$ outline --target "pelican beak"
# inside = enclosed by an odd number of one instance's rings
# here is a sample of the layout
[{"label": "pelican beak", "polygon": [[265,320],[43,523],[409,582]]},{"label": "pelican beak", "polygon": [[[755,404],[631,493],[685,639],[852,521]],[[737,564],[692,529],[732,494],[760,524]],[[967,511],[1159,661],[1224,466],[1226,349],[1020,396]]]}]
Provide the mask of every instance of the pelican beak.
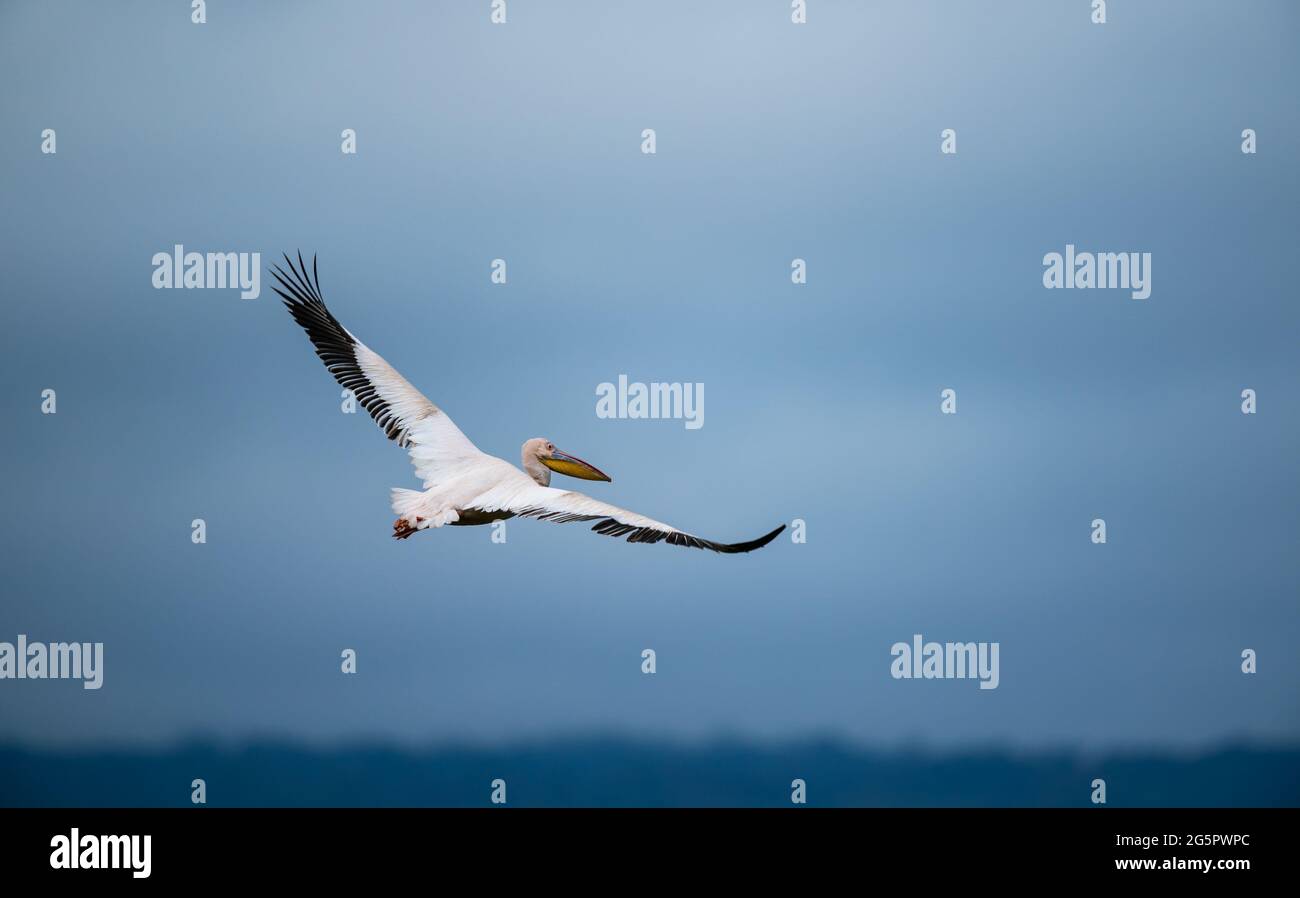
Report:
[{"label": "pelican beak", "polygon": [[579,479],[612,482],[611,478],[598,469],[583,460],[560,451],[556,449],[550,458],[540,458],[541,463],[553,471]]}]

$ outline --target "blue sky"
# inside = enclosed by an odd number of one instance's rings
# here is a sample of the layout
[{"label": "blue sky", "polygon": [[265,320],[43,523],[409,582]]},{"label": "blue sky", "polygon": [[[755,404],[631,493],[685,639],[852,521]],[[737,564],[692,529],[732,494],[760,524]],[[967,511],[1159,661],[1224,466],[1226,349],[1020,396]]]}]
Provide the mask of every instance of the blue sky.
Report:
[{"label": "blue sky", "polygon": [[[1286,3],[1112,3],[1107,25],[1089,24],[1087,3],[812,3],[807,26],[791,26],[785,3],[518,3],[504,26],[489,25],[486,4],[212,3],[207,25],[192,25],[183,6],[7,3],[0,7],[0,195],[3,450],[7,473],[1,637],[105,642],[105,687],[92,693],[67,682],[0,682],[0,737],[34,744],[156,743],[195,733],[316,740],[485,741],[596,731],[682,739],[728,733],[773,740],[828,732],[871,745],[1200,746],[1228,739],[1294,740],[1300,732],[1297,308],[1292,267],[1297,236],[1296,6]],[[524,439],[543,435],[613,475],[592,494],[718,540],[746,539],[801,517],[809,538],[738,558],[622,543],[570,526],[511,521],[504,547],[475,527],[391,540],[388,488],[416,486],[405,457],[364,417],[339,414],[338,391],[266,284],[257,301],[219,290],[152,290],[150,258],[179,242],[194,250],[317,253],[325,297],[338,317],[444,409],[482,449],[515,462]],[[1001,685],[892,680],[889,647],[917,632],[929,639],[1001,643]],[[596,418],[595,387],[619,376],[706,384],[706,426]],[[1153,253],[1153,295],[1042,289],[1042,258],[1065,248]],[[508,260],[509,285],[489,284],[491,259]],[[341,649],[357,649],[359,674],[339,674]],[[1259,414],[1239,414],[1241,389],[1257,390]],[[938,413],[943,388],[958,391],[958,415]],[[957,130],[958,154],[939,154],[941,129]],[[641,129],[657,129],[657,155],[639,153]],[[57,155],[39,153],[41,129],[57,130]],[[357,130],[357,155],[339,153],[341,129]],[[808,260],[808,284],[789,283],[794,257]],[[190,544],[191,519],[207,520],[208,544]],[[1242,649],[1258,651],[1259,674],[1239,672]],[[58,414],[39,414],[44,388],[58,390]],[[1108,544],[1089,543],[1093,518],[1107,519]],[[1239,152],[1246,127],[1259,133],[1258,154]],[[640,673],[642,649],[656,649],[658,673]]]}]

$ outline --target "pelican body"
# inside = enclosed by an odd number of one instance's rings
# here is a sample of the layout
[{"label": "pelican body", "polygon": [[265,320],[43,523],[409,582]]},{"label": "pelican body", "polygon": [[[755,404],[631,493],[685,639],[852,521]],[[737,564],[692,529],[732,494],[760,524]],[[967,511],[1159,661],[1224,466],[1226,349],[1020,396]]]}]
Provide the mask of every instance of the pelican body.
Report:
[{"label": "pelican body", "polygon": [[517,516],[555,522],[596,521],[591,530],[606,536],[626,536],[628,542],[649,543],[663,542],[731,554],[745,553],[766,545],[785,529],[783,525],[752,541],[728,544],[703,539],[663,523],[576,492],[550,487],[552,472],[584,480],[611,482],[611,478],[589,463],[558,448],[547,438],[532,438],[523,443],[520,468],[479,450],[442,411],[408,382],[380,356],[358,340],[335,319],[322,300],[315,258],[310,276],[300,253],[297,265],[286,256],[287,272],[273,265],[274,287],[296,322],[303,327],[321,360],[342,387],[349,389],[388,437],[407,450],[424,490],[393,488],[391,496],[392,509],[398,516],[393,525],[393,537],[404,540],[418,531],[449,525],[479,525]]}]

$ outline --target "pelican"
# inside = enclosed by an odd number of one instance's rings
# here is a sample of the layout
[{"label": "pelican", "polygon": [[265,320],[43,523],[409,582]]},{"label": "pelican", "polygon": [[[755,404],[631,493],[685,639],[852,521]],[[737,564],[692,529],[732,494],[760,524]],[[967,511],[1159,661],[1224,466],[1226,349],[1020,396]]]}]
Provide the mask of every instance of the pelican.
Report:
[{"label": "pelican", "polygon": [[784,525],[748,542],[722,543],[697,537],[671,526],[580,493],[550,487],[551,471],[582,480],[612,482],[610,477],[591,464],[558,448],[547,438],[531,438],[522,445],[522,471],[503,460],[481,452],[444,413],[377,354],[347,331],[327,308],[322,299],[315,256],[310,278],[300,252],[297,265],[286,255],[287,272],[273,264],[272,273],[279,285],[273,286],[331,374],[363,406],[389,439],[408,451],[417,476],[423,480],[424,491],[396,488],[391,490],[391,507],[398,516],[392,527],[395,539],[404,539],[421,530],[449,525],[479,525],[518,516],[560,523],[595,521],[592,531],[636,543],[667,543],[731,554],[749,552],[767,545],[785,529]]}]

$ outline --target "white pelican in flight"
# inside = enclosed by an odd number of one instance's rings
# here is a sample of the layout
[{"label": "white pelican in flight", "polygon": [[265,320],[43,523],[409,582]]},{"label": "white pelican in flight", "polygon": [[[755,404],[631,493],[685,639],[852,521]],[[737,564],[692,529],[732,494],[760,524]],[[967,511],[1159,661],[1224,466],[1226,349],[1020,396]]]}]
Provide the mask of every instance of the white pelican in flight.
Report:
[{"label": "white pelican in flight", "polygon": [[274,286],[297,323],[305,329],[318,355],[339,383],[354,395],[389,438],[408,451],[425,491],[394,488],[391,495],[395,538],[404,539],[421,530],[444,525],[476,525],[517,516],[556,522],[595,521],[593,531],[639,543],[667,543],[729,553],[745,553],[766,545],[785,529],[783,525],[756,539],[739,543],[720,543],[688,534],[671,526],[579,493],[549,487],[551,471],[586,480],[608,481],[612,479],[589,463],[558,449],[544,437],[527,440],[522,447],[522,472],[503,460],[481,452],[444,413],[379,356],[344,328],[322,302],[315,260],[310,278],[300,252],[297,266],[285,255],[289,273],[273,265],[272,272],[280,286]]}]

